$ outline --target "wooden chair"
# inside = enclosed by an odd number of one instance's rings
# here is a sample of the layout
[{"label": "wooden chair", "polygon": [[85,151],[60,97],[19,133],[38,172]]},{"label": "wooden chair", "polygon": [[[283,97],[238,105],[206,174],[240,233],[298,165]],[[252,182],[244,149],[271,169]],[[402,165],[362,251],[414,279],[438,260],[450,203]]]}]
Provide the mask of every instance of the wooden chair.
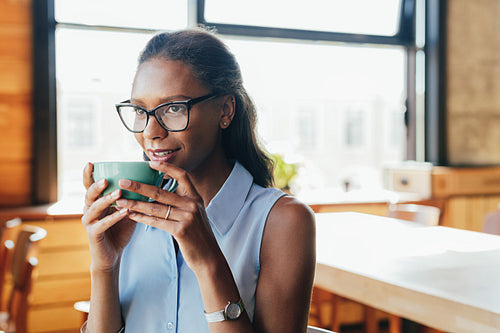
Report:
[{"label": "wooden chair", "polygon": [[3,291],[5,283],[5,276],[10,263],[10,260],[14,246],[13,240],[15,236],[15,231],[21,224],[21,219],[19,218],[3,221],[0,222],[0,311],[5,309],[1,307],[4,298]]},{"label": "wooden chair", "polygon": [[313,289],[309,318],[309,323],[317,326],[329,328],[336,331],[340,331],[340,322],[338,314],[342,299],[341,297],[328,291],[322,289],[318,287],[314,286]]},{"label": "wooden chair", "polygon": [[12,286],[9,297],[6,312],[0,312],[0,331],[4,331],[7,333],[27,333],[27,315],[29,303],[28,298],[31,290],[33,275],[33,271],[37,264],[38,245],[41,240],[46,237],[46,231],[42,228],[33,226],[23,225],[17,237],[10,265],[10,273],[12,281]]},{"label": "wooden chair", "polygon": [[[314,286],[309,319],[309,324],[311,325],[329,329],[335,332],[343,332],[343,326],[352,325],[364,324],[364,333],[379,333],[379,328],[378,324],[380,320],[388,318],[390,315],[374,309],[365,305],[344,297],[337,295],[318,287]],[[350,314],[349,311],[359,312],[360,316],[354,315],[354,313]]]},{"label": "wooden chair", "polygon": [[422,224],[428,226],[434,226],[439,225],[440,215],[441,212],[439,208],[432,206],[412,204],[393,204],[388,206],[388,211],[386,216],[414,222]]}]

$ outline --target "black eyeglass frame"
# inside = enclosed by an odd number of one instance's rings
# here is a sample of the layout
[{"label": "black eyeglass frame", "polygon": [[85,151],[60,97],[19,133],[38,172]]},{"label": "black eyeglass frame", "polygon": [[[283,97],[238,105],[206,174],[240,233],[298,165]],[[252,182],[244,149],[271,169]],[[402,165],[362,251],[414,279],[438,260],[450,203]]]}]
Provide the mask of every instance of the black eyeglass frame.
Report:
[{"label": "black eyeglass frame", "polygon": [[[196,104],[214,97],[219,95],[215,93],[211,93],[206,95],[199,97],[191,99],[178,101],[173,101],[161,104],[150,110],[134,104],[130,103],[130,100],[115,104],[116,109],[120,119],[128,131],[135,133],[142,133],[146,128],[148,124],[150,115],[154,117],[160,125],[164,129],[171,132],[177,132],[184,131],[188,127],[190,118],[190,111],[192,107]],[[156,111],[161,108],[169,105],[173,105],[175,104],[181,104],[186,106],[187,112],[187,119],[186,124],[184,128],[175,130],[167,127],[163,122],[159,116],[158,118]],[[129,128],[122,117],[120,110],[121,107],[132,107],[140,109],[146,113],[147,117],[146,122],[144,128],[140,131],[136,131]]]}]

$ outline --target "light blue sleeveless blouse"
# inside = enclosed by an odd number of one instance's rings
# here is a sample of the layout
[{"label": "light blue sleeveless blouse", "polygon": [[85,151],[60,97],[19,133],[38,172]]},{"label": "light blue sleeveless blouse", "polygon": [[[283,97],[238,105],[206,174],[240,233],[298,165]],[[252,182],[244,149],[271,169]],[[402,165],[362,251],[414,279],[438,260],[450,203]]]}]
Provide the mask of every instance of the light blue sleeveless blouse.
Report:
[{"label": "light blue sleeveless blouse", "polygon": [[[169,233],[155,228],[148,228],[138,225],[131,241],[124,251],[121,262],[119,283],[120,303],[127,333],[161,332],[198,333],[208,332],[208,325],[203,314],[204,308],[198,283],[195,275],[185,262],[180,251],[176,258],[173,240]],[[253,321],[256,288],[260,270],[260,251],[262,236],[268,214],[277,200],[285,194],[277,189],[262,187],[254,183],[251,174],[239,163],[235,162],[234,168],[226,181],[206,209],[213,231],[220,247],[231,269],[247,312]]]}]

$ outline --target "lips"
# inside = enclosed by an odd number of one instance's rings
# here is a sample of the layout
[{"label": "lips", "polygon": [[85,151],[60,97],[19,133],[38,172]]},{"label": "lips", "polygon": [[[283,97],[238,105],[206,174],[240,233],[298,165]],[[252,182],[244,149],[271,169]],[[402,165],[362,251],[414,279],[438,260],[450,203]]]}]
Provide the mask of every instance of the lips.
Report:
[{"label": "lips", "polygon": [[156,161],[162,162],[166,162],[174,158],[176,154],[179,150],[181,148],[176,148],[178,149],[167,150],[163,150],[159,149],[155,150],[151,149],[148,150],[151,160]]}]

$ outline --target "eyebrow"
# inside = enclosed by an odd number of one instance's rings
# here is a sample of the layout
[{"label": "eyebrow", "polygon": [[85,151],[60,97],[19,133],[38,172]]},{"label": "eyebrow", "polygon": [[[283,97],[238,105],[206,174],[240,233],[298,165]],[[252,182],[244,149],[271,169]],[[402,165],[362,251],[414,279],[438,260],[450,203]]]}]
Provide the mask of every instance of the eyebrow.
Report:
[{"label": "eyebrow", "polygon": [[[158,105],[174,101],[187,100],[191,98],[183,95],[175,95],[173,96],[172,96],[160,98],[160,102]],[[130,99],[130,103],[135,104],[143,105],[147,103],[145,103],[140,99],[132,98]]]}]

